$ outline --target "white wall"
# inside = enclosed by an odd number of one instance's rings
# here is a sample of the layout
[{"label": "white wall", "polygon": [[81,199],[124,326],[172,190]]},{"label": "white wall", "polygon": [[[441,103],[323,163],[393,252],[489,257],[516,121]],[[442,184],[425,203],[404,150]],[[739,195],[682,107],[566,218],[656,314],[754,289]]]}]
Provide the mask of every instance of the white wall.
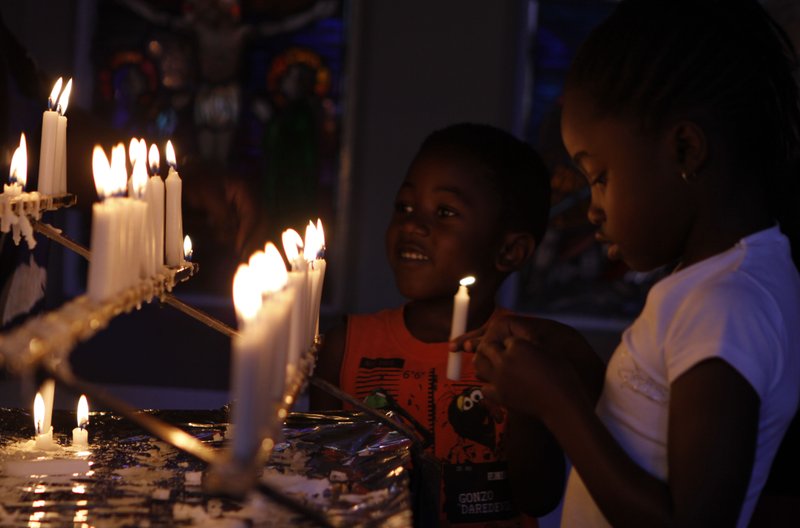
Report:
[{"label": "white wall", "polygon": [[384,233],[392,208],[394,195],[417,148],[426,135],[437,128],[459,121],[486,122],[514,132],[519,120],[522,51],[519,38],[526,25],[526,0],[520,0],[355,0],[353,5],[359,20],[354,42],[356,59],[354,134],[352,138],[352,186],[348,248],[351,257],[344,275],[343,308],[349,312],[364,312],[399,304],[403,299],[395,292],[393,279],[385,257]]}]

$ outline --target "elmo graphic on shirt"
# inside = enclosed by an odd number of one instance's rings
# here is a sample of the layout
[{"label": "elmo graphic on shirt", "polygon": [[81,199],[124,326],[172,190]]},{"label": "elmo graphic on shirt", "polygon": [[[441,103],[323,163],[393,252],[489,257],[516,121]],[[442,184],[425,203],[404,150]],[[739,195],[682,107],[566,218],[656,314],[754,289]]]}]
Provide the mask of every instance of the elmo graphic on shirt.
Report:
[{"label": "elmo graphic on shirt", "polygon": [[469,387],[453,398],[448,406],[448,418],[453,428],[459,436],[476,442],[494,451],[496,446],[495,424],[501,420],[495,415],[484,400],[480,387]]}]

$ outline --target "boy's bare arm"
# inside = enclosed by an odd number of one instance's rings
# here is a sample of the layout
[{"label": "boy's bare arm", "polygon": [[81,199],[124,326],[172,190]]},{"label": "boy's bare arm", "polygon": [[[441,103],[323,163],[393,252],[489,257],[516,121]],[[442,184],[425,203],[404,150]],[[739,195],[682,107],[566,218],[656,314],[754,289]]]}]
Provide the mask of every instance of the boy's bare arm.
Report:
[{"label": "boy's bare arm", "polygon": [[[340,373],[345,349],[347,324],[346,320],[341,324],[336,326],[324,334],[322,345],[318,353],[314,375],[338,387],[340,379]],[[338,410],[343,408],[342,402],[337,398],[310,384],[309,390],[310,410]]]}]

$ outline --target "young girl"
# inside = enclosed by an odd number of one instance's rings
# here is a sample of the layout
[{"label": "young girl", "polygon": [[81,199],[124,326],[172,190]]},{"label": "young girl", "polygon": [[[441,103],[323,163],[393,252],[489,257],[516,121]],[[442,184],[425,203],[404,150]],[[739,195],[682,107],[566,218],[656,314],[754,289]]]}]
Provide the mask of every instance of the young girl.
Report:
[{"label": "young girl", "polygon": [[800,279],[796,267],[800,250],[795,209],[800,204],[795,167],[800,122],[794,54],[785,35],[754,0],[623,0],[608,20],[595,30],[576,56],[566,84],[562,123],[563,143],[593,190],[588,219],[598,227],[597,238],[609,245],[609,256],[622,258],[635,271],[675,264],[675,270],[652,288],[643,311],[624,334],[607,367],[600,401],[593,401],[574,367],[592,351],[566,342],[575,332],[551,321],[509,319],[492,322],[479,340],[463,339],[450,346],[477,350],[474,360],[478,375],[485,380],[484,393],[514,410],[542,419],[573,462],[561,518],[563,526],[694,526],[747,525],[800,395]]}]

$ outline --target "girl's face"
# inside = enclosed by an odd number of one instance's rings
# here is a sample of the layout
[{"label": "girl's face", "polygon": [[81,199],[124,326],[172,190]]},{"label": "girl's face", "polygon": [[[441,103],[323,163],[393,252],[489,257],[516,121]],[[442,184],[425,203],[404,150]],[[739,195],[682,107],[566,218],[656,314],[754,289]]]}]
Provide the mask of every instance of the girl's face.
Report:
[{"label": "girl's face", "polygon": [[412,300],[424,300],[452,296],[464,276],[473,275],[477,277],[476,289],[481,283],[481,277],[494,272],[494,256],[499,249],[498,221],[500,214],[500,198],[487,179],[474,168],[448,157],[427,155],[415,160],[397,194],[394,211],[386,235],[387,255],[398,289],[403,296]]},{"label": "girl's face", "polygon": [[598,227],[596,239],[609,244],[609,256],[622,258],[633,270],[647,271],[682,258],[688,242],[693,217],[691,200],[687,194],[687,185],[680,176],[681,168],[676,159],[674,143],[666,132],[644,134],[638,123],[632,120],[610,117],[598,118],[590,101],[578,91],[566,93],[562,116],[562,137],[566,148],[578,169],[586,176],[591,189],[591,203],[588,213],[589,220]]}]

